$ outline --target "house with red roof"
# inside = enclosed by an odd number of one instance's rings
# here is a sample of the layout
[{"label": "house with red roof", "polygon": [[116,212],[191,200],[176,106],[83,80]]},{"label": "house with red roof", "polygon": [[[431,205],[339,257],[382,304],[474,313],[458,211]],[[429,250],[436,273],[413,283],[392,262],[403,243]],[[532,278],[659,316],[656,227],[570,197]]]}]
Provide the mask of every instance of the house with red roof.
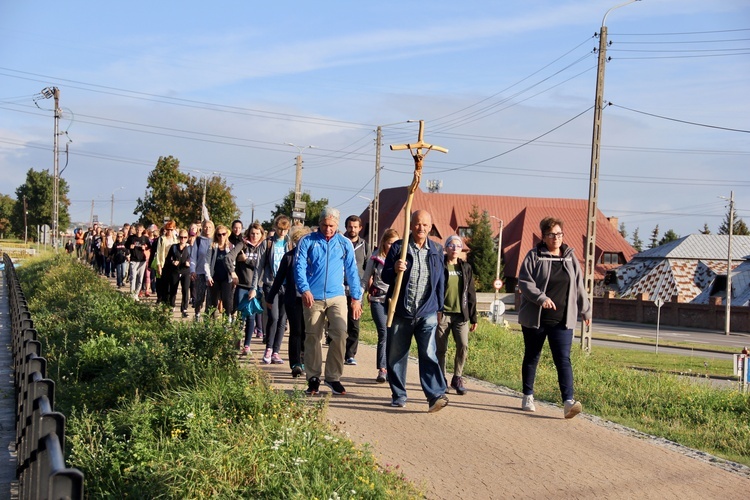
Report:
[{"label": "house with red roof", "polygon": [[[538,222],[546,216],[555,216],[564,222],[564,242],[572,247],[583,268],[587,223],[588,201],[584,199],[542,198],[490,195],[430,193],[418,189],[413,196],[412,211],[422,209],[432,214],[433,228],[430,236],[441,243],[450,235],[457,234],[463,237],[467,236],[469,214],[474,206],[490,215],[494,236],[497,241],[499,225],[498,219],[503,221],[501,254],[507,291],[514,292],[520,266],[527,252],[542,240]],[[619,233],[616,219],[609,219],[599,211],[597,215],[597,232],[595,258],[595,280],[602,286],[606,272],[630,261],[636,251]],[[379,210],[377,242],[386,229],[393,228],[403,233],[403,214],[407,198],[407,187],[398,187],[381,190],[379,198]],[[370,212],[369,207],[360,216],[363,222],[363,234],[369,234]]]}]

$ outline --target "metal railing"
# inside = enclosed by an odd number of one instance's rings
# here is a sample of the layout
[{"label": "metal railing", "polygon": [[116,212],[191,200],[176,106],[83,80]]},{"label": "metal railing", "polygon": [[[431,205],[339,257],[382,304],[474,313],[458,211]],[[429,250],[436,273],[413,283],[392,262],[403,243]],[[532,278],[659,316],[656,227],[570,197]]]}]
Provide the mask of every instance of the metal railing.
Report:
[{"label": "metal railing", "polygon": [[19,482],[19,499],[83,499],[84,475],[78,469],[66,467],[64,458],[65,416],[54,410],[55,382],[46,378],[46,359],[40,356],[41,346],[13,263],[8,255],[4,253],[3,258],[5,275],[9,292],[14,376],[16,393],[16,429],[17,475]]}]

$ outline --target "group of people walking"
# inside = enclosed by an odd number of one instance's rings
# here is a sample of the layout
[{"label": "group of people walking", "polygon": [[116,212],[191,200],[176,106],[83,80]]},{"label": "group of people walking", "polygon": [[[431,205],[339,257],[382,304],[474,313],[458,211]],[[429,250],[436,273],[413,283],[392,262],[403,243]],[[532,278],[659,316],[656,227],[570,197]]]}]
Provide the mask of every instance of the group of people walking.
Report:
[{"label": "group of people walking", "polygon": [[[443,246],[431,239],[432,221],[430,213],[418,209],[411,217],[410,234],[402,238],[395,229],[386,229],[373,251],[359,234],[363,224],[355,214],[346,218],[344,234],[339,232],[340,212],[328,206],[321,213],[316,230],[292,224],[288,216],[277,216],[268,235],[257,221],[244,231],[241,220],[232,221],[231,229],[208,220],[179,231],[171,220],[160,229],[136,224],[114,232],[96,227],[75,237],[77,256],[92,263],[102,274],[114,273],[120,288],[128,278],[133,299],[156,292],[158,301],[175,306],[178,287],[182,291],[181,312],[187,318],[189,293],[197,320],[203,310],[221,310],[231,319],[238,306],[258,298],[264,301],[265,313],[242,314],[244,337],[240,343],[241,355],[249,355],[252,336],[264,336],[263,363],[284,364],[280,351],[287,324],[289,331],[288,354],[292,377],[306,376],[308,395],[318,394],[322,382],[336,395],[347,394],[341,380],[345,365],[357,365],[360,315],[366,298],[377,331],[376,382],[390,384],[392,407],[404,407],[407,403],[406,379],[410,344],[416,339],[421,387],[433,413],[449,404],[446,394],[451,387],[459,396],[468,393],[462,373],[468,356],[469,334],[477,328],[477,301],[472,267],[463,259],[463,238],[450,234]],[[548,339],[557,371],[565,418],[572,418],[582,410],[581,403],[575,400],[570,355],[574,327],[579,318],[590,323],[591,309],[584,289],[581,268],[571,248],[563,243],[563,221],[549,216],[540,222],[541,241],[527,253],[519,272],[518,285],[521,296],[519,315],[525,348],[522,365],[523,411],[536,411],[533,393],[536,370],[544,343]],[[451,336],[456,345],[451,382],[446,375],[446,352]],[[323,341],[328,345],[323,368]]]}]

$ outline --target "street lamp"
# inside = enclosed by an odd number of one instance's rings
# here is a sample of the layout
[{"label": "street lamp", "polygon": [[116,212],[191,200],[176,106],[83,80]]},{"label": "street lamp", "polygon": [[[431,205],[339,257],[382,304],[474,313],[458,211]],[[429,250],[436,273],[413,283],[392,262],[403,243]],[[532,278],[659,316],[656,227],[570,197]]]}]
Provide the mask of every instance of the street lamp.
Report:
[{"label": "street lamp", "polygon": [[729,220],[728,235],[727,258],[726,298],[725,303],[725,335],[730,335],[730,330],[732,287],[731,273],[732,269],[732,247],[734,204],[734,200],[733,191],[730,191],[730,199],[720,195],[719,198],[729,201]]},{"label": "street lamp", "polygon": [[302,151],[305,149],[312,149],[317,147],[313,145],[309,145],[301,147],[289,142],[283,144],[296,148],[298,151],[298,155],[296,159],[295,196],[293,208],[292,218],[296,220],[301,220],[304,224],[306,203],[301,200],[301,182],[302,160]]},{"label": "street lamp", "polygon": [[[378,239],[379,235],[379,229],[378,225],[379,215],[379,183],[381,167],[380,163],[382,142],[382,128],[385,127],[407,123],[411,123],[418,120],[409,119],[408,120],[377,126],[376,133],[376,149],[375,168],[374,191],[374,198],[372,204],[372,209],[370,213],[370,222],[372,238]],[[375,242],[371,240],[371,244],[375,245]]]},{"label": "street lamp", "polygon": [[489,216],[499,222],[498,233],[498,249],[496,269],[496,275],[494,287],[495,291],[495,296],[494,298],[496,306],[495,313],[495,323],[499,322],[499,316],[496,311],[499,311],[499,287],[497,285],[500,280],[501,259],[502,241],[502,232],[504,225],[503,220],[495,216]]},{"label": "street lamp", "polygon": [[114,224],[113,224],[114,204],[114,196],[115,192],[126,188],[123,186],[118,188],[117,188],[112,192],[111,197],[111,209],[110,224],[110,228],[112,228]]},{"label": "street lamp", "polygon": [[[598,58],[598,69],[596,83],[596,91],[594,109],[593,131],[590,168],[590,177],[587,219],[587,230],[585,252],[584,283],[589,303],[593,304],[596,232],[600,152],[602,121],[604,82],[606,59],[607,35],[606,19],[610,12],[616,9],[640,0],[630,0],[610,8],[604,15],[600,31],[600,38]],[[591,351],[592,330],[591,323],[582,322],[581,337],[581,347],[587,353]]]}]

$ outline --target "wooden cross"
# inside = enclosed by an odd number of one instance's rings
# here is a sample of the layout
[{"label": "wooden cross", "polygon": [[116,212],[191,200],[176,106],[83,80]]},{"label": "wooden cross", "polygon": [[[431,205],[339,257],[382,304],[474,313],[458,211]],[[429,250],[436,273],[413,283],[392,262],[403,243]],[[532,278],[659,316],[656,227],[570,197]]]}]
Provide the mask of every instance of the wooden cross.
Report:
[{"label": "wooden cross", "polygon": [[[444,153],[449,152],[446,148],[426,143],[423,138],[424,132],[424,120],[419,120],[418,142],[411,144],[391,145],[390,149],[394,151],[409,149],[414,159],[415,166],[413,179],[411,184],[408,188],[408,194],[404,212],[404,224],[403,241],[400,259],[405,261],[407,256],[410,226],[411,211],[411,207],[414,195],[420,183],[424,158],[432,150],[438,151]],[[403,278],[403,272],[397,272],[392,296],[390,300],[387,321],[387,327],[391,326],[395,311]],[[423,153],[423,149],[427,150]]]}]

